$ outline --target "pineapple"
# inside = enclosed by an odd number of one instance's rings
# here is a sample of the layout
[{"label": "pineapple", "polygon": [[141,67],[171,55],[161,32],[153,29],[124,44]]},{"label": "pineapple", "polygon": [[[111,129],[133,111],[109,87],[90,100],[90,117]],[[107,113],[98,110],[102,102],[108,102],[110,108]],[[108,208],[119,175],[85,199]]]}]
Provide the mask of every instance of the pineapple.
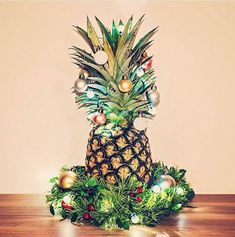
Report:
[{"label": "pineapple", "polygon": [[[155,82],[154,69],[147,66],[151,63],[152,57],[147,55],[146,50],[151,46],[152,40],[150,40],[157,30],[156,27],[148,33],[135,44],[136,36],[139,29],[143,21],[143,15],[132,28],[133,17],[131,17],[124,27],[122,20],[118,25],[113,21],[111,30],[104,26],[102,22],[96,17],[96,20],[103,36],[99,38],[88,17],[87,20],[87,31],[77,26],[74,27],[90,47],[91,53],[85,50],[75,46],[71,47],[74,51],[73,55],[74,63],[80,67],[79,77],[74,86],[75,98],[78,108],[85,107],[87,111],[87,118],[94,126],[90,133],[87,147],[86,158],[86,169],[87,175],[99,178],[102,177],[109,183],[115,184],[121,180],[134,176],[140,181],[148,183],[151,177],[152,167],[151,169],[152,162],[149,142],[144,130],[138,130],[132,125],[136,118],[142,117],[146,119],[151,119],[155,116],[149,111],[157,104],[152,95],[156,89]],[[101,115],[98,120],[96,115]],[[103,56],[100,58],[97,56],[98,54]],[[123,32],[118,30],[124,28]],[[107,63],[105,57],[105,56],[107,56]]]}]

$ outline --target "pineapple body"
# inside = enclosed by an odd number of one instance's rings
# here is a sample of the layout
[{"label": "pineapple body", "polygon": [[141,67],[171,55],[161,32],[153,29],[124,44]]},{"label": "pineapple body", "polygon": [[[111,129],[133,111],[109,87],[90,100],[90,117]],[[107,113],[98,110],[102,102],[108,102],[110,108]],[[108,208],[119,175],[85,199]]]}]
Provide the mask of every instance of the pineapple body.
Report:
[{"label": "pineapple body", "polygon": [[152,174],[152,163],[150,147],[145,131],[138,131],[130,124],[123,126],[117,125],[110,123],[103,126],[95,127],[91,130],[88,141],[86,156],[86,172],[88,176],[99,178],[102,177],[106,180],[106,182],[114,184],[120,181],[128,178],[134,176],[140,181],[148,183]]}]

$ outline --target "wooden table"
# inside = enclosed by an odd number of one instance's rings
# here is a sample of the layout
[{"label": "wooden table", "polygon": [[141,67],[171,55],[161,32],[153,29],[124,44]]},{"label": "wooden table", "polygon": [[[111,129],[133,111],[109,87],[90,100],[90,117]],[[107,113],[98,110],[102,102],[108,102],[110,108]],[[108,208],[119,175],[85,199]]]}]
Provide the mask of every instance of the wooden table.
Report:
[{"label": "wooden table", "polygon": [[152,228],[141,226],[134,226],[128,231],[119,230],[113,231],[107,231],[91,226],[80,226],[71,224],[70,221],[62,221],[57,217],[52,217],[45,205],[45,200],[43,196],[39,195],[10,195],[4,194],[0,196],[0,236],[3,237],[34,237],[32,236],[43,237],[47,236],[54,237],[73,237],[77,236],[85,237],[91,236],[95,237],[100,236],[118,236],[141,237],[148,237],[152,236],[157,237],[173,237],[178,236],[207,237],[218,236],[235,237],[235,195],[197,195],[192,204],[198,208],[185,208],[177,217],[170,217],[160,222],[158,226]]}]

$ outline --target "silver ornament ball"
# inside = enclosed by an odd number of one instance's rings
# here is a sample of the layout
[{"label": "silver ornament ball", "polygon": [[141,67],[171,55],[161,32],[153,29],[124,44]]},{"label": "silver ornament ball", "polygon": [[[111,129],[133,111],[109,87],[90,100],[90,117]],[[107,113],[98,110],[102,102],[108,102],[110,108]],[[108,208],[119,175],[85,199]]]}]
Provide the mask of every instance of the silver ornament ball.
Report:
[{"label": "silver ornament ball", "polygon": [[136,129],[139,130],[145,130],[147,128],[147,124],[148,122],[145,118],[141,117],[135,119],[133,124]]},{"label": "silver ornament ball", "polygon": [[74,84],[75,91],[76,90],[80,92],[82,92],[86,90],[87,86],[86,81],[84,79],[80,79],[80,78],[76,80]]},{"label": "silver ornament ball", "polygon": [[160,93],[156,90],[154,91],[152,91],[147,94],[147,98],[153,106],[157,106],[160,102]]}]

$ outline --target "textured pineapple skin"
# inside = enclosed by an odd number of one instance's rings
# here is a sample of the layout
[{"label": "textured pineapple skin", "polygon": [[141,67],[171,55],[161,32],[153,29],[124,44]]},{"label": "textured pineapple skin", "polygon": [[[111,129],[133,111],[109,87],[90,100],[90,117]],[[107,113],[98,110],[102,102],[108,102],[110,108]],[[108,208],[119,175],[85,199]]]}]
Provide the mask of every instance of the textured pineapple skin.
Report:
[{"label": "textured pineapple skin", "polygon": [[135,176],[140,181],[147,183],[150,181],[152,174],[152,163],[150,147],[145,131],[139,131],[134,128],[132,124],[129,124],[125,126],[121,126],[110,123],[106,125],[93,128],[90,133],[89,136],[87,148],[85,164],[87,176],[99,178],[103,177],[106,181],[106,182],[114,184],[131,177]]}]

